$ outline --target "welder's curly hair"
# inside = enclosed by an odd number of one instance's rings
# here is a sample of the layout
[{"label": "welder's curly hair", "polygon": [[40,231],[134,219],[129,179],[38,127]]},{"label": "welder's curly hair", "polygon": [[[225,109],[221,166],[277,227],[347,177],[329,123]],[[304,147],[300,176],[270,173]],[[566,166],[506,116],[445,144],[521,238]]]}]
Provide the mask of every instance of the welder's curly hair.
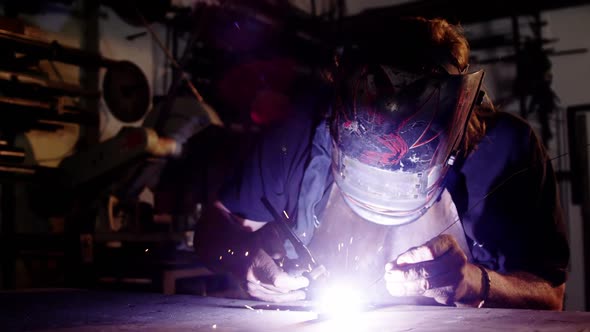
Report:
[{"label": "welder's curly hair", "polygon": [[[443,19],[428,19],[421,17],[411,17],[392,21],[389,17],[383,21],[373,19],[370,24],[349,34],[347,42],[354,46],[348,53],[343,55],[339,60],[340,73],[333,76],[337,82],[341,76],[347,76],[356,64],[367,63],[391,65],[415,72],[430,72],[440,70],[443,63],[451,64],[460,72],[466,71],[469,64],[469,44],[463,33],[463,29],[458,25],[454,25]],[[486,133],[486,115],[494,112],[494,108],[487,97],[483,104],[475,109],[468,124],[462,150],[467,153],[473,150]]]},{"label": "welder's curly hair", "polygon": [[[442,56],[446,56],[446,60],[458,68],[461,72],[467,70],[469,63],[469,53],[470,55],[469,45],[460,26],[451,24],[443,19],[436,19],[414,18],[418,22],[422,22],[430,32],[432,47],[438,51]],[[469,122],[463,144],[463,150],[467,152],[472,151],[485,134],[486,128],[485,116],[495,111],[493,105],[486,97],[486,102],[475,108]]]}]

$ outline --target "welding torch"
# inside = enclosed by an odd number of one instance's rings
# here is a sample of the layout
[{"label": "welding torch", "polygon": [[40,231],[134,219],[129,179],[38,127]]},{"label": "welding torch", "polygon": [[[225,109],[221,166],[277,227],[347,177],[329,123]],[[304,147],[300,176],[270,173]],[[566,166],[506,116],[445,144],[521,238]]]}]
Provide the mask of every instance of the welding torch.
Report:
[{"label": "welding torch", "polygon": [[311,281],[315,281],[323,277],[327,276],[328,272],[324,265],[318,264],[309,249],[299,238],[288,224],[288,220],[286,216],[279,214],[266,197],[262,197],[262,202],[276,221],[274,224],[284,237],[291,242],[297,254],[300,263],[302,263],[305,268],[303,275]]}]

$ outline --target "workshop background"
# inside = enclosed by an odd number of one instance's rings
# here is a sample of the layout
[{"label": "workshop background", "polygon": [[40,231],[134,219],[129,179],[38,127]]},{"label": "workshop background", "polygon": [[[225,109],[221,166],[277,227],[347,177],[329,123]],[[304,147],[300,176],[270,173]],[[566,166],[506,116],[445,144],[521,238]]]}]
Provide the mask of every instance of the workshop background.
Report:
[{"label": "workshop background", "polygon": [[[83,287],[207,295],[224,292],[235,287],[227,277],[213,274],[199,264],[192,251],[192,234],[204,205],[211,201],[225,176],[237,164],[261,130],[285,116],[293,108],[289,101],[304,87],[319,85],[333,49],[340,41],[332,37],[388,17],[415,15],[446,18],[462,24],[472,47],[472,69],[485,68],[487,91],[500,109],[516,113],[529,120],[553,156],[567,220],[571,259],[565,310],[586,310],[590,309],[590,161],[587,150],[590,139],[590,37],[590,1],[512,1],[478,2],[435,0],[401,1],[370,0],[216,1],[96,1],[92,0],[32,1],[0,1],[0,188],[0,290],[57,287]],[[212,108],[201,107],[198,100],[205,100]]]}]

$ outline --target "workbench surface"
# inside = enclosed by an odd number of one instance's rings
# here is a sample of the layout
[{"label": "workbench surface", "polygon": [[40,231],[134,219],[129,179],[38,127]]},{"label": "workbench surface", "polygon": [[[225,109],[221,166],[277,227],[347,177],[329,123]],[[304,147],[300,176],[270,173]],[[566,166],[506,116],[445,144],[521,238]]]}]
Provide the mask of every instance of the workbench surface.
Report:
[{"label": "workbench surface", "polygon": [[482,309],[395,305],[382,307],[342,319],[323,319],[309,309],[309,303],[278,307],[260,302],[182,295],[171,295],[119,292],[68,290],[37,290],[33,291],[0,292],[0,331],[139,331],[143,332],[160,331],[334,331],[342,332],[353,331],[470,331],[583,331],[590,332],[590,312],[559,312],[500,309]]}]

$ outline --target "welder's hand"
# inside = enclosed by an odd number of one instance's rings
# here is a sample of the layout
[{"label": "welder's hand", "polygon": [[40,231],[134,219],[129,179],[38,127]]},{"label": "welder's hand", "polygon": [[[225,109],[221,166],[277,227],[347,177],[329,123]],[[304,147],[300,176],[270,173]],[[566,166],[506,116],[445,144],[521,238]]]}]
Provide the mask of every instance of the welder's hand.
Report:
[{"label": "welder's hand", "polygon": [[443,234],[418,247],[413,248],[398,256],[396,260],[386,265],[385,279],[387,288],[390,294],[394,296],[424,296],[433,298],[441,304],[476,305],[482,289],[480,268],[469,263],[467,257],[453,237],[449,235]]},{"label": "welder's hand", "polygon": [[247,279],[246,290],[250,296],[264,301],[273,302],[287,302],[301,300],[305,299],[306,295],[302,288],[309,286],[309,280],[302,276],[292,276],[287,273],[276,264],[272,257],[260,248],[254,255],[250,265],[247,270],[246,279]]}]

